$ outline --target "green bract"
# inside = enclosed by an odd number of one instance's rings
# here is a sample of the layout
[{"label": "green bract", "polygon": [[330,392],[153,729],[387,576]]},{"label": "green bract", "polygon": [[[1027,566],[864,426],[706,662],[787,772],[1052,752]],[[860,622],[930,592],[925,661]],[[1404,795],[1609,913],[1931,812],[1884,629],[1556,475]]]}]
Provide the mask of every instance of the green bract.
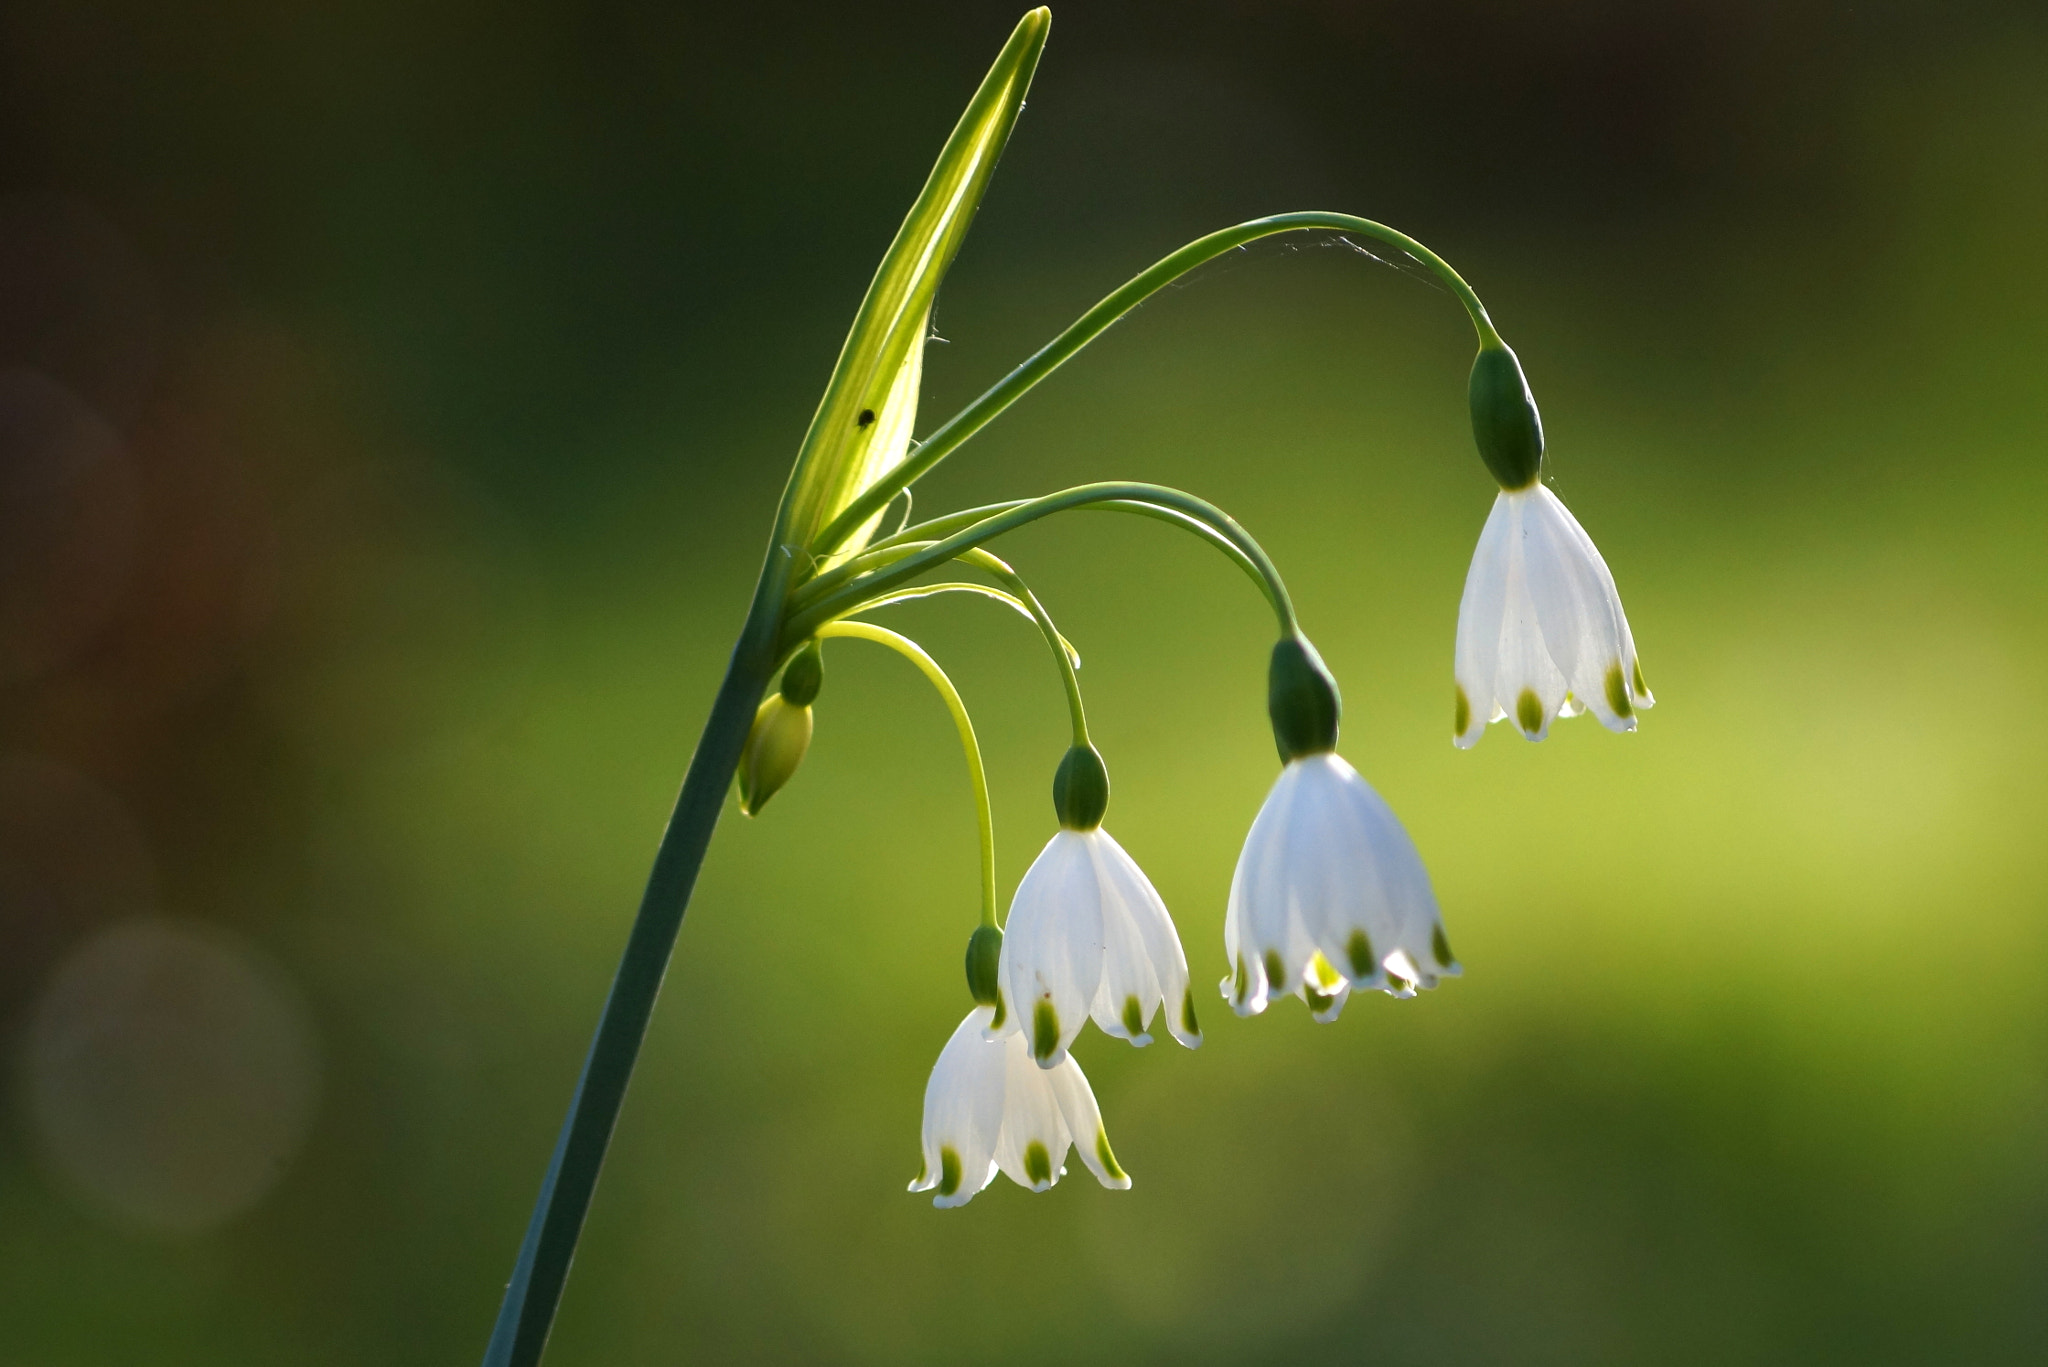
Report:
[{"label": "green bract", "polygon": [[[926,327],[932,300],[964,237],[1010,135],[1045,44],[1051,13],[1042,7],[1025,14],[963,114],[875,274],[799,452],[778,525],[778,542],[790,547],[804,547],[862,491],[904,458],[912,433]],[[832,549],[856,548],[866,537],[862,530],[842,537]],[[872,529],[872,513],[861,527]]]}]

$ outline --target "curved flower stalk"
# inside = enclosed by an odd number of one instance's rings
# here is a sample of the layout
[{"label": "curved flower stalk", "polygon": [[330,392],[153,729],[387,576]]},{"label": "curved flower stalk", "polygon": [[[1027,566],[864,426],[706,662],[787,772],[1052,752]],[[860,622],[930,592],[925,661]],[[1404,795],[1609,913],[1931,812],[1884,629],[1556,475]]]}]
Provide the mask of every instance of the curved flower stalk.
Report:
[{"label": "curved flower stalk", "polygon": [[[981,834],[981,912],[964,957],[972,1009],[941,1052],[926,1093],[920,1188],[945,1205],[964,1204],[1000,1170],[1034,1191],[1052,1186],[1070,1145],[1106,1186],[1128,1186],[1071,1047],[1086,1020],[1137,1045],[1149,1041],[1157,1016],[1183,1045],[1200,1043],[1185,959],[1172,919],[1147,877],[1102,827],[1109,778],[1088,736],[1073,650],[1024,581],[988,544],[1039,519],[1071,511],[1113,511],[1153,518],[1214,546],[1253,581],[1272,610],[1279,633],[1269,672],[1269,711],[1283,769],[1247,839],[1226,911],[1227,997],[1244,1014],[1292,992],[1329,1020],[1355,988],[1410,995],[1457,971],[1419,855],[1386,804],[1337,753],[1337,686],[1305,637],[1277,567],[1245,529],[1210,502],[1158,484],[1106,481],[949,513],[882,532],[884,513],[930,470],[1146,299],[1206,262],[1266,236],[1330,233],[1400,253],[1440,279],[1465,310],[1480,343],[1469,386],[1475,441],[1503,491],[1468,580],[1459,636],[1460,743],[1503,712],[1540,737],[1552,717],[1586,706],[1617,725],[1650,703],[1610,576],[1575,521],[1540,484],[1541,424],[1521,371],[1473,290],[1442,258],[1398,230],[1351,214],[1317,211],[1264,216],[1205,235],[1140,271],[927,437],[913,441],[930,309],[1014,127],[1046,40],[1049,13],[1025,14],[969,103],[871,280],[785,485],[750,606],[675,805],[533,1210],[485,1357],[486,1367],[533,1367],[541,1358],[631,1074],[710,838],[732,789],[751,816],[794,776],[819,730],[820,642],[844,636],[887,645],[911,659],[946,699],[966,752]],[[1031,617],[1059,671],[1073,733],[1053,786],[1060,827],[1015,892],[1007,934],[997,925],[993,823],[979,751],[964,704],[936,662],[908,637],[857,619],[868,610],[936,594],[975,594]],[[964,568],[992,578],[999,587],[926,578]]]},{"label": "curved flower stalk", "polygon": [[1065,1158],[1071,1145],[1104,1188],[1127,1191],[1132,1183],[1114,1156],[1093,1092],[1078,1063],[1068,1055],[1049,1068],[1035,1065],[1020,1033],[989,1035],[993,1007],[976,1006],[953,1032],[934,1066],[925,1092],[922,1134],[923,1162],[909,1191],[937,1190],[932,1203],[942,1209],[964,1205],[986,1187],[999,1170],[1019,1185],[1035,1192],[1047,1190],[1065,1174]]},{"label": "curved flower stalk", "polygon": [[1502,486],[1480,536],[1461,598],[1456,638],[1454,740],[1461,749],[1476,745],[1489,723],[1507,718],[1531,742],[1545,738],[1552,720],[1591,711],[1612,732],[1635,731],[1637,711],[1654,706],[1612,574],[1574,515],[1539,479],[1544,445],[1540,419],[1513,351],[1498,345],[1482,349],[1472,375],[1471,401],[1481,453]]}]

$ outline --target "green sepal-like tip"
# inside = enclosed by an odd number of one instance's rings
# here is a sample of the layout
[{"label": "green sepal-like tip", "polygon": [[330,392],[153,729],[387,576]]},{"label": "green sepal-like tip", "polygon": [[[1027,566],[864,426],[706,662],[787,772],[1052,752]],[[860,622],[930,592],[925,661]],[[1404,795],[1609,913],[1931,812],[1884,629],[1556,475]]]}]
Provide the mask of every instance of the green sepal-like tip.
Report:
[{"label": "green sepal-like tip", "polygon": [[1269,713],[1279,754],[1283,763],[1308,755],[1332,751],[1337,745],[1342,700],[1336,682],[1310,641],[1298,634],[1281,639],[1273,649],[1269,666]]},{"label": "green sepal-like tip", "polygon": [[992,1006],[999,1004],[998,973],[1003,935],[1000,929],[989,924],[977,928],[971,937],[966,951],[965,968],[970,995],[977,1004]]},{"label": "green sepal-like tip", "polygon": [[1104,761],[1091,744],[1071,746],[1057,768],[1053,784],[1053,798],[1057,816],[1063,828],[1081,831],[1092,830],[1101,824],[1109,798],[1109,781]]},{"label": "green sepal-like tip", "polygon": [[808,707],[813,703],[821,690],[823,677],[821,644],[814,640],[797,653],[784,668],[779,690],[782,697],[792,704],[801,707]]},{"label": "green sepal-like tip", "polygon": [[761,703],[746,739],[737,773],[742,814],[755,816],[770,797],[792,777],[806,755],[813,731],[812,710],[807,706],[795,706],[779,693]]},{"label": "green sepal-like tip", "polygon": [[1503,489],[1520,490],[1534,483],[1540,474],[1544,445],[1541,418],[1517,356],[1507,345],[1496,342],[1483,345],[1474,362],[1469,379],[1468,396],[1475,441],[1482,459]]}]

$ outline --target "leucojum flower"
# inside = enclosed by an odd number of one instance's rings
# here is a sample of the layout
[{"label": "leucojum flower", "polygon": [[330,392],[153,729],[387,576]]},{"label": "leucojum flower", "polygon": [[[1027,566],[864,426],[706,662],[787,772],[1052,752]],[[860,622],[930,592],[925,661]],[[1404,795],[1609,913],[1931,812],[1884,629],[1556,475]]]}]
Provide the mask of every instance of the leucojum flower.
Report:
[{"label": "leucojum flower", "polygon": [[1540,416],[1515,353],[1496,339],[1482,348],[1471,373],[1469,391],[1476,438],[1482,455],[1501,487],[1480,537],[1461,598],[1456,642],[1454,736],[1461,749],[1475,745],[1489,722],[1507,719],[1529,740],[1543,739],[1553,718],[1591,711],[1610,731],[1634,731],[1639,710],[1654,706],[1613,577],[1598,550],[1576,519],[1540,478],[1544,446]]},{"label": "leucojum flower", "polygon": [[[1182,938],[1152,882],[1105,827],[1110,772],[1089,733],[1074,650],[1024,576],[989,549],[998,538],[1047,517],[1086,509],[1147,517],[1199,539],[1244,572],[1272,612],[1278,639],[1266,659],[1267,713],[1282,768],[1247,835],[1223,904],[1223,995],[1240,1017],[1294,995],[1317,1021],[1333,1021],[1354,991],[1409,998],[1460,972],[1420,852],[1386,801],[1338,751],[1341,704],[1336,680],[1305,633],[1281,575],[1257,540],[1218,507],[1182,490],[1132,481],[1099,482],[911,520],[911,486],[1127,313],[1201,264],[1265,237],[1306,231],[1397,253],[1438,278],[1467,312],[1480,346],[1467,389],[1478,450],[1501,488],[1465,586],[1456,635],[1457,743],[1470,746],[1489,720],[1505,718],[1536,740],[1556,716],[1589,710],[1623,731],[1652,703],[1609,571],[1578,524],[1542,483],[1542,425],[1521,369],[1469,284],[1429,248],[1388,226],[1342,212],[1288,212],[1219,229],[1139,272],[962,410],[913,442],[924,346],[932,303],[1013,128],[1044,45],[1049,14],[1026,14],[964,112],[875,274],[786,482],[750,608],[680,794],[509,1283],[486,1367],[529,1367],[538,1361],[694,880],[730,790],[750,817],[794,778],[818,734],[825,643],[846,639],[884,646],[910,661],[936,690],[959,732],[980,838],[980,912],[964,957],[970,1007],[941,1047],[925,1088],[917,1190],[944,1207],[966,1204],[1001,1172],[1032,1192],[1052,1187],[1074,1153],[1106,1188],[1130,1187],[1078,1058],[1088,1032],[1145,1046],[1162,1030],[1188,1048],[1202,1041]],[[998,919],[994,821],[982,758],[967,706],[943,669],[916,641],[868,618],[895,604],[936,595],[976,596],[1029,619],[1058,675],[1072,734],[1052,781],[1056,828]]]}]

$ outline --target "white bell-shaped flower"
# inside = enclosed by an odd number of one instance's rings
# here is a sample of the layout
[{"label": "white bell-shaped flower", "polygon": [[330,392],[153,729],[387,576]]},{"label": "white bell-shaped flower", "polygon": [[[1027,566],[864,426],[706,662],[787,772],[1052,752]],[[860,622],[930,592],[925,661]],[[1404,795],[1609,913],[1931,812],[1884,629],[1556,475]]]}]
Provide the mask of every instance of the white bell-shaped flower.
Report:
[{"label": "white bell-shaped flower", "polygon": [[1478,743],[1487,723],[1507,718],[1530,740],[1542,740],[1553,718],[1591,710],[1611,731],[1634,731],[1637,711],[1653,705],[1612,575],[1590,538],[1563,503],[1541,481],[1499,494],[1479,539],[1461,599],[1456,645],[1455,741],[1463,749]]},{"label": "white bell-shaped flower", "polygon": [[1047,1190],[1061,1177],[1070,1144],[1105,1188],[1127,1190],[1132,1182],[1115,1161],[1093,1093],[1078,1063],[1070,1055],[1049,1069],[1036,1066],[1020,1033],[987,1038],[993,1007],[973,1009],[950,1036],[933,1069],[924,1098],[921,1170],[910,1191],[938,1190],[933,1203],[942,1208],[963,1205],[990,1183],[998,1169],[1033,1192]]},{"label": "white bell-shaped flower", "polygon": [[1411,839],[1384,800],[1346,761],[1331,751],[1306,754],[1287,763],[1251,827],[1233,877],[1223,934],[1232,972],[1222,983],[1223,994],[1240,1016],[1257,1015],[1273,999],[1293,992],[1303,997],[1318,1020],[1334,1020],[1351,990],[1379,989],[1404,998],[1461,972],[1451,952],[1426,871]]},{"label": "white bell-shaped flower", "polygon": [[1151,1043],[1150,1021],[1163,1004],[1166,1028],[1181,1044],[1195,1048],[1201,1042],[1183,949],[1166,906],[1139,866],[1100,826],[1084,830],[1065,828],[1054,835],[1021,880],[1006,921],[999,974],[1001,998],[991,1032],[1021,1031],[1041,1067],[1057,1067],[1088,1018],[1106,1033],[1140,1046]]}]

